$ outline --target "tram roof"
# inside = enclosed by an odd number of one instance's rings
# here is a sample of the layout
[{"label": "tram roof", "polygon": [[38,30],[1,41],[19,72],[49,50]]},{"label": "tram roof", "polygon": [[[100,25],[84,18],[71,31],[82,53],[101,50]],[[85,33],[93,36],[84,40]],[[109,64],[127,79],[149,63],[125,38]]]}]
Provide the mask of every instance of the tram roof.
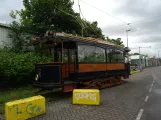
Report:
[{"label": "tram roof", "polygon": [[55,38],[61,39],[65,41],[71,41],[76,42],[81,44],[82,43],[92,44],[98,46],[105,48],[118,49],[122,50],[125,49],[121,46],[117,45],[113,43],[108,42],[98,38],[85,37],[81,37],[68,34],[62,33],[56,33]]}]

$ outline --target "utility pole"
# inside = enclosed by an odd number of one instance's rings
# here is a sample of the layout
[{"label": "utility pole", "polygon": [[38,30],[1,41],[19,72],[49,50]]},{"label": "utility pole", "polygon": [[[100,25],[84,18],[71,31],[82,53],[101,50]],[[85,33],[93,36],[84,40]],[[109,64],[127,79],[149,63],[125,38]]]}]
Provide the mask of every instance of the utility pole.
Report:
[{"label": "utility pole", "polygon": [[159,57],[160,48],[158,51],[158,59]]},{"label": "utility pole", "polygon": [[[128,33],[130,30],[131,29],[127,30],[126,29],[127,37],[127,49],[128,47]],[[127,63],[129,63],[129,55],[127,55]]]},{"label": "utility pole", "polygon": [[126,29],[127,37],[127,49],[128,47],[128,33],[130,30],[131,29],[127,30]]},{"label": "utility pole", "polygon": [[158,67],[159,65],[159,56],[160,48],[158,51]]},{"label": "utility pole", "polygon": [[140,54],[140,48],[142,47],[139,47],[139,65],[141,65]]},{"label": "utility pole", "polygon": [[[81,19],[81,11],[80,4],[79,0],[78,1],[79,13]],[[81,21],[81,25],[82,31],[81,30],[82,33],[82,38],[83,36],[83,23]]]}]

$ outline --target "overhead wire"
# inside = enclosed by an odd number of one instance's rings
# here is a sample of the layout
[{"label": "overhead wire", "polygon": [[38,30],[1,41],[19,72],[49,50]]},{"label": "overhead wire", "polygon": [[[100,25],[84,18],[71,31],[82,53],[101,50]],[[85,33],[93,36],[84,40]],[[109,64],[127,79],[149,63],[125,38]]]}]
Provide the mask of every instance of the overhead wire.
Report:
[{"label": "overhead wire", "polygon": [[81,9],[79,2],[79,0],[78,0],[78,4],[80,17],[81,17],[81,14],[84,19],[85,21],[84,21],[83,22],[83,18],[82,20],[82,24],[84,24],[84,30],[87,34],[87,32],[85,28],[90,27],[94,32],[98,35],[97,31],[95,30],[91,24],[89,24],[89,26],[85,23],[87,22],[85,22],[86,20],[87,21],[82,12]]},{"label": "overhead wire", "polygon": [[[94,8],[103,13],[104,13],[109,16],[115,19],[120,21],[121,22],[125,24],[117,25],[118,26],[122,26],[127,25],[127,22],[124,21],[106,12],[88,3],[82,0],[80,0],[81,2],[90,6]],[[159,16],[155,16],[144,19],[132,22],[130,23],[137,23],[145,21],[152,19],[155,19],[161,17],[161,15],[157,15]]]},{"label": "overhead wire", "polygon": [[[125,22],[120,19],[117,18],[102,10],[101,10],[94,6],[88,3],[81,0],[80,1],[82,2],[89,5],[90,6],[96,9],[101,12],[102,12],[111,17],[122,22],[123,23],[125,23],[121,25],[117,25],[117,28],[119,26],[123,26],[129,24]],[[155,16],[144,19],[139,21],[140,20],[136,21],[130,23],[135,23],[133,24],[138,23],[145,21],[158,18],[161,17],[161,15],[157,15],[159,16]],[[134,30],[134,32],[136,32],[131,25],[129,23],[130,29],[131,27],[133,31]],[[146,44],[148,44],[146,41],[145,42],[143,38],[142,41]],[[135,42],[135,44],[136,44],[136,43]],[[150,52],[151,52],[151,51],[150,50]]]},{"label": "overhead wire", "polygon": [[[115,19],[116,19],[122,22],[123,24],[124,22],[124,26],[126,24],[127,25],[129,24],[107,13],[99,9],[94,6],[93,6],[88,3],[81,0],[80,1],[91,6],[92,7],[93,7],[98,10],[114,18]],[[79,19],[69,13],[66,12],[57,8],[59,10],[62,12],[63,12],[75,18],[80,25],[82,26],[81,22],[83,21],[80,22],[80,20],[77,20]],[[156,18],[161,17],[161,15],[159,16],[157,16],[149,18],[142,20],[143,21]],[[132,24],[130,23],[129,25],[131,29],[135,32],[136,32],[130,24]],[[84,28],[87,27],[86,23],[83,22]],[[136,21],[132,22],[133,23],[140,22],[142,21]],[[89,26],[94,30],[92,31],[96,31],[92,28],[94,27]],[[85,18],[83,15],[81,11],[81,15]],[[143,42],[145,43],[144,39]],[[85,19],[85,20],[86,20],[87,19]],[[146,44],[147,44],[147,43],[146,42]],[[150,50],[150,52],[151,52],[151,51]]]},{"label": "overhead wire", "polygon": [[[97,32],[91,24],[89,24],[87,25],[83,20],[84,25],[85,23],[86,28],[89,27],[98,35],[98,33]],[[81,10],[81,14],[82,16],[85,20],[86,21],[87,21],[82,12]]]},{"label": "overhead wire", "polygon": [[141,20],[135,21],[130,23],[134,23],[132,24],[137,23],[138,23],[149,20],[154,19],[161,17],[161,15],[157,16],[155,16]]},{"label": "overhead wire", "polygon": [[[129,23],[129,27],[136,33],[136,29],[135,31],[134,29]],[[147,44],[149,45],[147,46],[150,46],[145,40],[141,38],[144,43]],[[151,52],[149,53],[152,53],[149,49],[147,50]]]},{"label": "overhead wire", "polygon": [[[160,18],[161,18],[161,15],[157,15],[159,16],[155,16],[147,18],[141,20],[130,22],[132,24],[139,23],[153,19]],[[125,26],[125,24],[124,24],[115,25],[118,27],[119,26]]]},{"label": "overhead wire", "polygon": [[81,27],[84,27],[82,23],[80,22],[82,22],[81,19],[80,17],[80,19],[69,13],[64,11],[64,10],[59,9],[55,6],[54,6],[56,9],[72,17],[75,19],[76,19],[76,20]]},{"label": "overhead wire", "polygon": [[128,24],[126,22],[121,20],[122,19],[117,18],[110,14],[92,5],[88,3],[81,0],[80,0],[81,2],[87,4],[92,7],[105,14],[121,22],[125,24]]},{"label": "overhead wire", "polygon": [[[84,22],[81,21],[83,20],[79,19],[71,14],[62,10],[57,8],[56,6],[55,8],[64,13],[71,16],[76,19],[76,20],[79,24],[81,27],[86,28],[88,25]],[[98,35],[96,31],[96,30],[94,30],[93,26],[89,24],[89,25],[92,29],[95,33],[96,32],[97,36]],[[81,11],[81,10],[80,8],[80,13],[83,15]],[[85,29],[83,30],[86,32],[87,32]],[[81,18],[81,16],[79,17]],[[85,17],[84,16],[84,18],[85,18]]]}]

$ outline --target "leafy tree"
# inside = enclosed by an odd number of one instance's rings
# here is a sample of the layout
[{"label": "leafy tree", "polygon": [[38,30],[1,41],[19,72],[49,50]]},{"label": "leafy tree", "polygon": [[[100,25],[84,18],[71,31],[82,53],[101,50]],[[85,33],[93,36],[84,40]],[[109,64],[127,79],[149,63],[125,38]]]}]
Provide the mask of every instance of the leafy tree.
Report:
[{"label": "leafy tree", "polygon": [[87,21],[83,21],[85,29],[84,27],[84,35],[83,33],[84,37],[89,37],[98,38],[105,39],[104,34],[103,36],[101,28],[98,27],[98,22],[97,21],[91,22]]},{"label": "leafy tree", "polygon": [[123,40],[122,42],[121,38],[113,39],[111,39],[108,37],[107,36],[105,40],[109,42],[112,42],[113,43],[124,47]]},{"label": "leafy tree", "polygon": [[[27,44],[25,44],[26,42],[24,37],[24,33],[27,40],[32,40],[30,39],[34,37],[32,35],[36,33],[40,34],[44,34],[46,31],[50,29],[55,30],[58,32],[62,32],[76,34],[80,35],[81,33],[81,23],[80,25],[81,20],[80,16],[77,12],[76,14],[72,8],[73,4],[74,3],[70,1],[72,0],[23,0],[24,9],[22,9],[19,11],[11,11],[10,15],[14,20],[11,25],[10,24],[11,30],[10,37],[13,38],[13,46],[14,48],[19,50],[23,48],[21,47]],[[20,19],[17,21],[18,17]]]},{"label": "leafy tree", "polygon": [[[85,37],[89,37],[100,38],[105,39],[103,34],[101,28],[98,27],[98,25],[97,21],[91,22],[81,19],[80,15],[73,10],[72,7],[74,3],[70,0],[23,0],[24,9],[22,9],[19,11],[11,11],[10,16],[16,20],[10,25],[12,31],[10,37],[14,38],[13,43],[14,43],[14,47],[19,50],[22,49],[22,46],[26,45],[26,41],[23,39],[26,39],[22,36],[27,33],[32,35],[28,35],[27,37],[31,39],[33,37],[32,34],[39,33],[37,34],[42,34],[46,32],[46,31],[50,29],[54,30],[58,32],[63,32],[81,36],[82,32],[82,26],[83,28],[83,36]],[[19,17],[19,21],[16,21],[18,19]]]},{"label": "leafy tree", "polygon": [[134,55],[139,55],[139,53],[134,53]]},{"label": "leafy tree", "polygon": [[80,27],[79,20],[80,18],[78,13],[75,13],[72,7],[74,3],[69,0],[25,0],[23,1],[25,9],[22,9],[22,10],[18,12],[20,16],[20,21],[22,25],[23,26],[25,27],[27,31],[36,32],[44,33],[52,26],[50,25],[54,25],[54,28],[52,28],[57,30],[55,31],[62,32],[71,33],[75,32],[78,34],[80,34]]}]

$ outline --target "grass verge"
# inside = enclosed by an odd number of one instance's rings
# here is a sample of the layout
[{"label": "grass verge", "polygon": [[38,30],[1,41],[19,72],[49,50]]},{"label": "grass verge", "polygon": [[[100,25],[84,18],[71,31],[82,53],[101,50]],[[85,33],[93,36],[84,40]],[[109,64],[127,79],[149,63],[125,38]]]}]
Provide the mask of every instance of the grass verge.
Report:
[{"label": "grass verge", "polygon": [[11,101],[25,98],[34,96],[39,95],[41,95],[45,97],[45,100],[46,102],[59,100],[62,99],[69,97],[71,97],[72,93],[71,92],[69,93],[63,93],[59,90],[61,89],[55,89],[55,91],[42,91],[38,93],[36,93],[34,92],[39,90],[41,89],[34,88],[31,86],[26,86],[28,87],[16,88],[13,89],[0,91],[0,114],[4,114],[5,110],[4,112],[5,107],[5,103]]},{"label": "grass verge", "polygon": [[10,89],[6,90],[0,91],[0,114],[4,114],[4,111],[5,103],[11,101],[25,98],[30,97],[36,95],[34,92],[35,90],[39,90],[37,89],[32,88],[34,87],[28,86],[27,87],[17,88]]}]

